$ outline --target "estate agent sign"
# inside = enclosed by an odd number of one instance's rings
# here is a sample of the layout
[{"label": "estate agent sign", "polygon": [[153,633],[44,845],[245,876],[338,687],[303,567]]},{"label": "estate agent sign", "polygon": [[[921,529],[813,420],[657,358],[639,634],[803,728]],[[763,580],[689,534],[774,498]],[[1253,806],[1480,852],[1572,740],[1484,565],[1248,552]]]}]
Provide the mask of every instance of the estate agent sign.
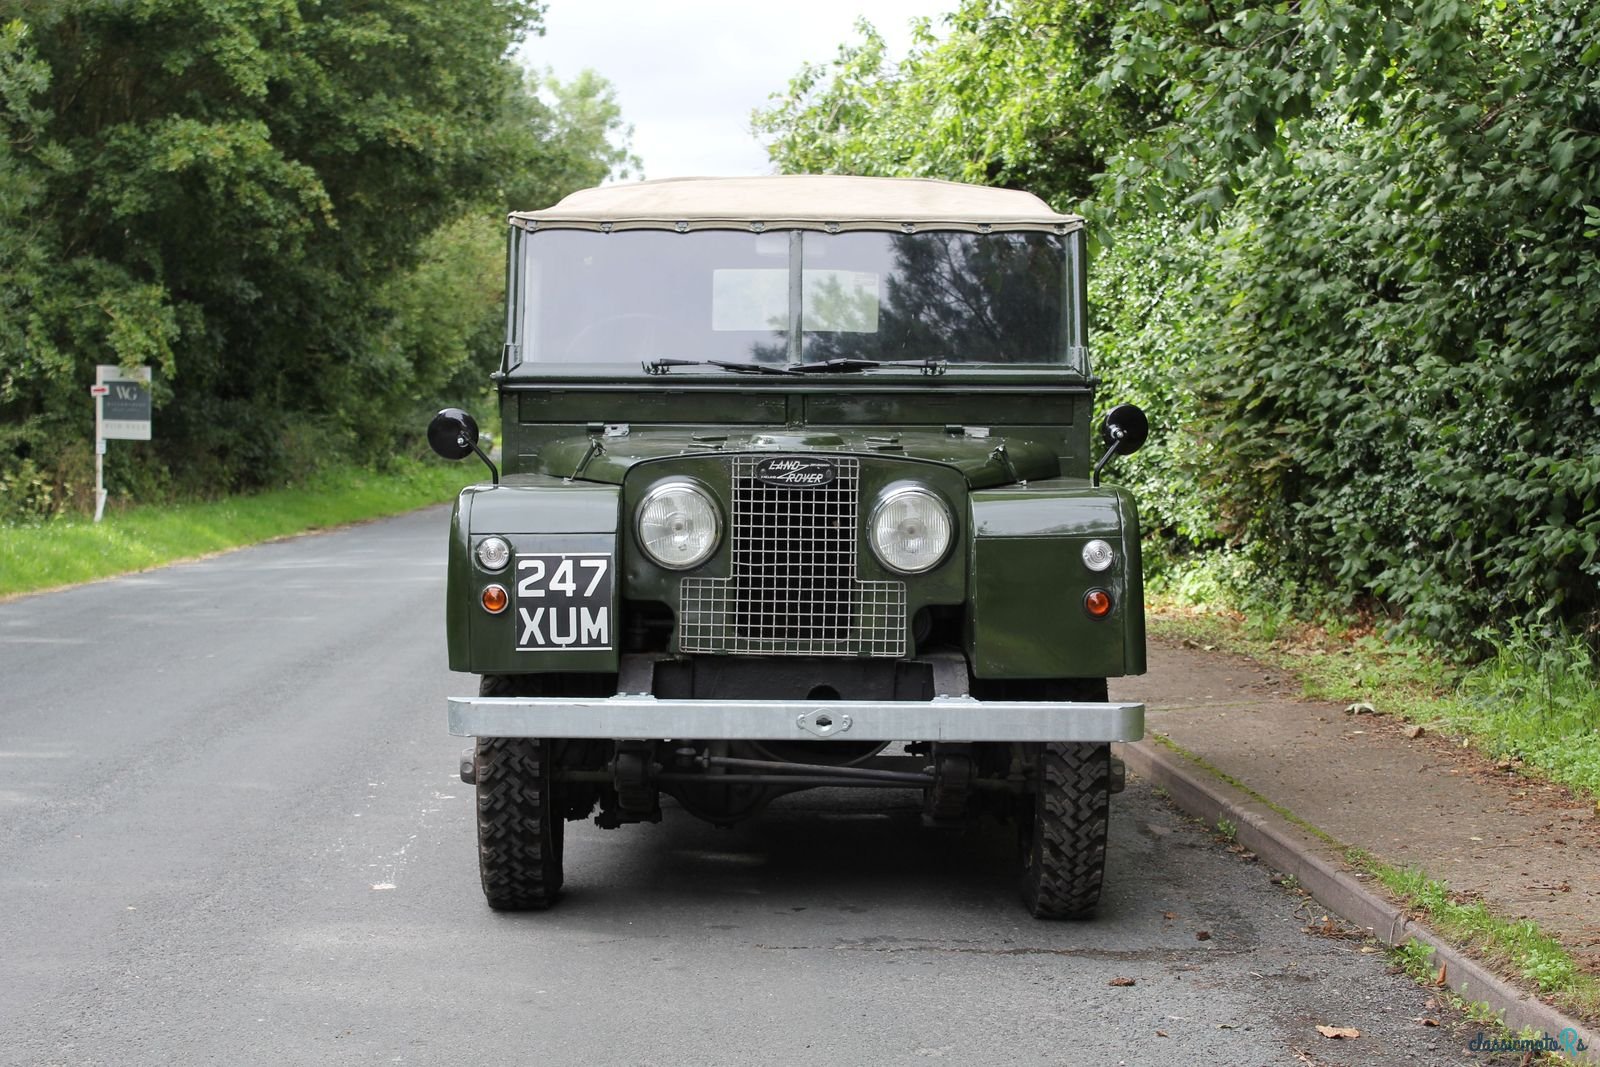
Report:
[{"label": "estate agent sign", "polygon": [[95,522],[102,519],[106,495],[103,477],[103,463],[107,439],[151,440],[151,426],[150,369],[147,365],[128,372],[115,365],[98,365],[96,369],[96,384],[89,389],[96,402],[96,497]]}]

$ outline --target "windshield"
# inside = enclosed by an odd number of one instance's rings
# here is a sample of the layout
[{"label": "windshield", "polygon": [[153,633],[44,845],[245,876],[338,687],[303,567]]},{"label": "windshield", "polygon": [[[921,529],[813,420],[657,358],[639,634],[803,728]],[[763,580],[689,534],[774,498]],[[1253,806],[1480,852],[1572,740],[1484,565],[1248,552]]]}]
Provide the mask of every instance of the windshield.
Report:
[{"label": "windshield", "polygon": [[521,239],[521,320],[516,339],[521,359],[545,363],[606,363],[660,360],[720,360],[783,364],[845,358],[885,361],[1066,365],[1069,352],[1065,238],[1048,233],[927,231],[915,233],[788,231],[767,232],[634,230],[611,233],[551,228]]}]

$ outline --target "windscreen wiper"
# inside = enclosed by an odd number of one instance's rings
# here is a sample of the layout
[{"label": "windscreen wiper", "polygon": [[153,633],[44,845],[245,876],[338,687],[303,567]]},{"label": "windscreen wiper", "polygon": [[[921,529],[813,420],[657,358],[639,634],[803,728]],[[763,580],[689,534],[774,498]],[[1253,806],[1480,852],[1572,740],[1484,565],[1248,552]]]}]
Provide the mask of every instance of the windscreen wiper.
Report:
[{"label": "windscreen wiper", "polygon": [[790,364],[789,369],[795,373],[853,372],[888,366],[917,366],[923,374],[932,375],[944,374],[946,361],[931,358],[900,360],[877,360],[843,357],[808,363]]},{"label": "windscreen wiper", "polygon": [[718,360],[693,360],[665,358],[644,362],[642,366],[647,373],[655,375],[665,374],[674,366],[714,366],[737,373],[776,375],[800,375],[814,373],[840,373],[857,372],[885,366],[916,366],[926,375],[940,375],[945,372],[946,361],[932,358],[882,361],[849,357],[841,357],[808,363],[786,364],[755,363]]},{"label": "windscreen wiper", "polygon": [[668,358],[663,358],[641,363],[646,373],[656,375],[666,374],[671,367],[712,365],[736,373],[775,375],[790,375],[800,372],[790,365],[780,364],[769,364],[715,360],[692,360]]}]

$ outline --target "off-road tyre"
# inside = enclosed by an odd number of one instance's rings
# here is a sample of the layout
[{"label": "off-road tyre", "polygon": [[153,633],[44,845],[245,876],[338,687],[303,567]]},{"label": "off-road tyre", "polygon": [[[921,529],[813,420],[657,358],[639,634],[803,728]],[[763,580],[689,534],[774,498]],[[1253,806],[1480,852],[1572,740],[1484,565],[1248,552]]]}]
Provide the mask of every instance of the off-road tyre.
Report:
[{"label": "off-road tyre", "polygon": [[1031,819],[1025,811],[1020,829],[1021,889],[1023,901],[1034,916],[1043,919],[1082,919],[1092,917],[1098,904],[1104,873],[1108,828],[1111,767],[1109,744],[1050,742],[1035,746],[1038,791],[1033,796]]},{"label": "off-road tyre", "polygon": [[[554,904],[562,887],[563,807],[551,779],[551,742],[539,739],[478,737],[475,752],[477,821],[480,875],[487,904],[496,911],[542,910]],[[479,692],[486,696],[517,695],[512,679],[498,676],[484,676]]]}]

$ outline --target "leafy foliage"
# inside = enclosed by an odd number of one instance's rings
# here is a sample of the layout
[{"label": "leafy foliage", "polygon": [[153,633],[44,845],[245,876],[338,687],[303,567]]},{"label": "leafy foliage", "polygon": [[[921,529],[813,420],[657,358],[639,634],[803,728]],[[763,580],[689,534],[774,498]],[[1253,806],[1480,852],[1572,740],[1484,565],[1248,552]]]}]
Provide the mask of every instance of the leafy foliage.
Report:
[{"label": "leafy foliage", "polygon": [[632,162],[610,87],[590,73],[568,85],[526,77],[507,57],[511,45],[540,24],[538,0],[380,1],[140,0],[136,2],[0,0],[0,484],[8,488],[0,513],[45,515],[84,500],[91,415],[83,393],[97,362],[155,367],[156,442],[108,468],[113,490],[138,486],[141,495],[205,486],[216,492],[279,483],[337,455],[371,459],[392,456],[419,408],[461,392],[466,361],[493,362],[501,269],[499,227],[486,224],[512,203],[547,202]]},{"label": "leafy foliage", "polygon": [[1580,621],[1599,609],[1600,443],[1593,432],[1600,409],[1600,281],[1592,239],[1582,236],[1583,206],[1600,200],[1599,84],[1592,59],[1600,52],[1600,13],[1589,6],[1550,0],[1489,11],[1459,7],[1428,41],[1443,50],[1399,79],[1406,88],[1380,99],[1376,131],[1332,114],[1301,125],[1284,172],[1250,182],[1216,241],[1221,252],[1214,292],[1228,299],[1216,322],[1224,340],[1203,384],[1211,405],[1199,429],[1221,447],[1219,514],[1229,528],[1257,543],[1284,546],[1270,555],[1280,567],[1312,575],[1346,597],[1376,594],[1432,636],[1461,642],[1485,623],[1512,618]]},{"label": "leafy foliage", "polygon": [[888,65],[883,38],[865,21],[858,23],[859,41],[842,46],[832,64],[809,64],[795,76],[771,108],[753,117],[755,132],[771,136],[771,156],[784,170],[931,177],[1025,188],[1056,202],[1072,202],[1092,194],[1095,178],[1116,148],[1167,117],[1166,105],[1144,86],[1129,81],[1094,92],[1085,91],[1111,50],[1116,14],[1124,5],[1108,0],[1001,3],[994,0],[965,0],[937,35],[931,20],[914,25],[912,52],[896,67]]},{"label": "leafy foliage", "polygon": [[1271,581],[1338,604],[1379,604],[1406,626],[1459,646],[1510,620],[1600,626],[1600,270],[1600,9],[1577,0],[1482,4],[1451,0],[1194,0],[1079,5],[1060,0],[965,0],[940,39],[925,31],[905,61],[889,68],[870,28],[829,67],[807,67],[757,120],[782,168],[927,175],[1025,186],[1098,222],[1102,241],[1093,284],[1097,360],[1110,397],[1146,402],[1162,429],[1128,470],[1161,533],[1189,545],[1232,543]]}]

